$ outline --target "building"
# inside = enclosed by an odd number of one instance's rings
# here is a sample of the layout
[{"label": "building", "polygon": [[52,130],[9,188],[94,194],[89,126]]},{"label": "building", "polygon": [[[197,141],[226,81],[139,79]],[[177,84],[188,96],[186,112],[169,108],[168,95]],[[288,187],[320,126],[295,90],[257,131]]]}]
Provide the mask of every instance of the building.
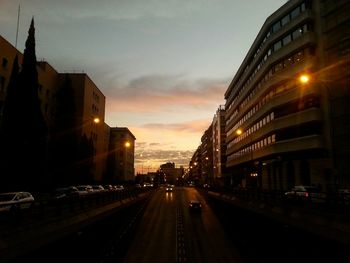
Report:
[{"label": "building", "polygon": [[[88,139],[92,141],[94,150],[93,157],[92,174],[94,181],[101,181],[103,174],[106,169],[106,158],[105,154],[108,147],[109,139],[106,138],[108,132],[104,123],[105,109],[105,96],[94,83],[87,74],[81,73],[59,73],[48,63],[44,61],[39,61],[37,65],[39,87],[38,88],[38,93],[43,114],[49,129],[49,133],[51,132],[56,120],[55,117],[57,105],[57,92],[62,86],[67,77],[70,79],[73,92],[74,102],[76,111],[74,117],[77,136],[79,139],[85,134]],[[1,63],[0,68],[0,113],[2,109],[6,96],[6,90],[12,70],[14,58],[17,55],[19,59],[19,65],[21,65],[23,54],[10,44],[7,40],[0,36],[0,59]]]},{"label": "building", "polygon": [[80,138],[84,135],[90,140],[92,141],[94,151],[93,156],[93,164],[92,171],[95,182],[102,182],[103,172],[105,171],[106,159],[104,154],[106,147],[105,131],[106,127],[104,124],[105,108],[105,103],[106,99],[104,95],[86,73],[69,73],[67,74],[62,74],[62,78],[66,75],[70,80],[73,89],[73,93],[76,109],[75,116],[77,121],[76,124],[78,134]]},{"label": "building", "polygon": [[[232,185],[273,190],[284,190],[298,184],[322,186],[323,190],[335,189],[334,187],[349,185],[349,162],[345,161],[349,153],[349,113],[349,92],[349,72],[350,36],[349,31],[350,1],[290,0],[267,18],[238,70],[225,93],[227,160],[226,164]],[[306,83],[299,80],[302,75],[304,80],[310,80]]]},{"label": "building", "polygon": [[213,169],[213,125],[211,124],[201,137],[201,149],[200,157],[201,169],[201,178],[200,183],[203,184],[213,184],[214,182]]},{"label": "building", "polygon": [[196,150],[193,155],[190,161],[189,165],[188,176],[187,180],[195,184],[199,184],[201,181],[202,169],[201,158],[201,154],[202,150],[201,149],[202,145],[200,145]]},{"label": "building", "polygon": [[115,127],[110,129],[110,135],[108,157],[108,165],[106,179],[111,183],[118,183],[123,182],[134,181],[135,177],[134,165],[134,161],[135,143],[136,138],[127,127]]},{"label": "building", "polygon": [[213,153],[213,179],[216,184],[223,184],[225,169],[226,171],[226,144],[225,140],[226,136],[225,129],[225,107],[222,105],[220,105],[212,121],[213,133],[212,141],[213,145],[212,151]]},{"label": "building", "polygon": [[167,162],[167,163],[160,165],[160,169],[159,172],[163,177],[164,175],[164,182],[162,179],[162,182],[169,184],[178,184],[179,179],[181,179],[184,174],[184,168],[182,167],[176,168],[174,162]]},{"label": "building", "polygon": [[[0,35],[0,63],[1,61],[0,70],[0,114],[1,114],[6,95],[8,85],[11,74],[14,61],[16,55],[18,55],[18,60],[20,65],[22,64],[23,54],[18,51],[15,47]],[[0,118],[1,120],[1,115]]]}]

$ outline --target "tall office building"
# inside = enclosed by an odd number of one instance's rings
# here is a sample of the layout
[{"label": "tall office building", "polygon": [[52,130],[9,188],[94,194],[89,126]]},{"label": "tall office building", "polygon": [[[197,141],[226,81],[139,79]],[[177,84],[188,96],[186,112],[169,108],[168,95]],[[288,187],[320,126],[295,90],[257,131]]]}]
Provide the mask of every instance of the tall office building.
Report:
[{"label": "tall office building", "polygon": [[218,184],[223,184],[224,176],[226,168],[226,143],[225,136],[226,138],[225,127],[225,107],[222,105],[220,105],[214,117],[212,122],[213,132],[212,140],[213,170],[213,181]]},{"label": "tall office building", "polygon": [[226,121],[227,165],[232,184],[247,187],[254,187],[272,190],[283,190],[298,184],[316,184],[326,190],[350,184],[350,168],[345,156],[349,156],[349,96],[349,74],[350,36],[349,32],[350,5],[349,1],[290,0],[270,16],[266,20],[229,86],[225,94]]}]

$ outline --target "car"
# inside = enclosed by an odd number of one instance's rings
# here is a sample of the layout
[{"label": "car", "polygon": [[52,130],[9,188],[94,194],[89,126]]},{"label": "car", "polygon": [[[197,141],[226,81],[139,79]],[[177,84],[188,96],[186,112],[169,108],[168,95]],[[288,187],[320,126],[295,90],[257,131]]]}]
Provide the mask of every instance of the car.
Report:
[{"label": "car", "polygon": [[113,186],[115,191],[121,191],[125,189],[123,185],[115,185]]},{"label": "car", "polygon": [[69,186],[67,187],[63,187],[57,188],[54,190],[53,197],[54,200],[71,199],[78,198],[79,196],[79,190],[74,186]]},{"label": "car", "polygon": [[89,194],[93,192],[93,189],[91,185],[79,185],[75,187],[78,189],[79,195],[85,195]]},{"label": "car", "polygon": [[316,202],[325,202],[326,200],[326,194],[320,191],[322,190],[316,186],[310,186],[298,185],[293,187],[290,191],[285,192],[285,197],[288,199],[296,200],[300,200]]},{"label": "car", "polygon": [[172,192],[173,190],[173,186],[171,185],[167,185],[166,188],[166,192]]},{"label": "car", "polygon": [[200,201],[198,200],[192,200],[189,202],[189,206],[190,212],[201,212],[202,209],[202,205]]},{"label": "car", "polygon": [[28,192],[24,192],[21,191],[17,192],[11,192],[1,193],[0,196],[0,212],[16,212],[20,210],[27,209],[31,208],[34,202],[34,198],[32,194]]},{"label": "car", "polygon": [[92,189],[92,191],[96,193],[99,192],[104,192],[105,190],[105,188],[101,185],[91,185]]}]

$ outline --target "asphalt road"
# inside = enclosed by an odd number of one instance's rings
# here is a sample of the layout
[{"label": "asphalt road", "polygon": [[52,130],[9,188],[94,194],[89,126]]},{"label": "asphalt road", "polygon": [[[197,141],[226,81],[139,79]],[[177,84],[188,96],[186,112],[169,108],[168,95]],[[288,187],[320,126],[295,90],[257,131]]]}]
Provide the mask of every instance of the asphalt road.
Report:
[{"label": "asphalt road", "polygon": [[[146,208],[136,231],[136,235],[133,240],[124,259],[124,263],[145,262],[216,262],[243,262],[237,250],[227,237],[214,213],[195,188],[186,187],[177,187],[171,192],[166,192],[164,188],[156,192]],[[190,199],[196,199],[202,201],[202,209],[201,213],[191,213],[188,206]]]}]

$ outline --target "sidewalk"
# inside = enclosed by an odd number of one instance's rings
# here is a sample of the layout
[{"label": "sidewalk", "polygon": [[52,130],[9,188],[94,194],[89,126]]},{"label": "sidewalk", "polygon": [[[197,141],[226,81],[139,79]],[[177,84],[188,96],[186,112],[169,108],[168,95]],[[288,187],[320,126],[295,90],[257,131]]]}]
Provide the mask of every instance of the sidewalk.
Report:
[{"label": "sidewalk", "polygon": [[324,209],[315,207],[299,206],[290,204],[274,203],[267,204],[257,200],[247,201],[249,200],[242,200],[231,194],[225,194],[216,192],[208,191],[208,197],[215,198],[230,203],[241,208],[249,210],[253,212],[261,214],[274,220],[277,220],[286,224],[295,226],[318,235],[335,240],[336,241],[350,246],[350,207],[340,212],[336,211],[327,211]]}]

